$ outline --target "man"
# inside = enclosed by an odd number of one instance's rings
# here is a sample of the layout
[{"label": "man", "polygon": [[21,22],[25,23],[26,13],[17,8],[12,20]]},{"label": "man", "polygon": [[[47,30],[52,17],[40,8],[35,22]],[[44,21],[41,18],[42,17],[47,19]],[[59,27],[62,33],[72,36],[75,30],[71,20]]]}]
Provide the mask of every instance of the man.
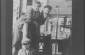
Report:
[{"label": "man", "polygon": [[[43,48],[44,52],[44,55],[53,55],[51,54],[52,50],[51,52],[52,48],[51,50],[52,46],[51,45],[51,35],[48,33],[47,32],[47,30],[45,30],[46,32],[42,34],[45,34],[43,35],[44,39],[43,37],[44,41],[44,50]],[[42,12],[43,16],[43,17],[46,21],[47,24],[48,22],[48,17],[51,15],[49,14],[52,8],[51,6],[47,5],[46,5],[43,10]],[[47,25],[46,24],[46,26],[47,26]]]},{"label": "man", "polygon": [[29,38],[32,42],[32,48],[34,48],[38,53],[38,48],[40,37],[40,31],[39,33],[40,27],[38,26],[40,26],[42,22],[42,25],[44,21],[41,21],[41,19],[44,20],[43,18],[39,18],[41,17],[39,9],[40,9],[41,5],[41,3],[37,1],[36,1],[32,7],[27,7],[27,20],[24,24],[23,29],[23,38],[21,39]]},{"label": "man", "polygon": [[[29,33],[28,30],[30,31],[30,28],[29,30],[30,26],[27,25],[36,24],[36,25],[39,24],[35,21],[39,18],[40,14],[39,9],[41,6],[40,2],[35,2],[33,6],[31,7],[27,7],[27,20],[24,24],[23,29],[23,39],[27,37],[28,37],[29,34],[27,33]],[[30,35],[29,38],[31,38]]]},{"label": "man", "polygon": [[[52,8],[51,6],[47,5],[46,5],[41,13],[42,16],[40,17],[44,18],[44,22],[45,26],[47,26],[49,25],[47,25],[48,21],[48,20],[50,16],[50,14],[49,14]],[[48,34],[47,27],[46,28],[45,30],[44,27],[44,26],[41,26],[43,30],[41,30],[41,36],[46,36],[50,34],[49,32]],[[45,23],[46,23],[47,24],[45,24]]]},{"label": "man", "polygon": [[18,55],[36,55],[36,51],[35,50],[31,48],[31,40],[27,38],[26,38],[21,41],[22,45],[22,48],[18,51]]}]

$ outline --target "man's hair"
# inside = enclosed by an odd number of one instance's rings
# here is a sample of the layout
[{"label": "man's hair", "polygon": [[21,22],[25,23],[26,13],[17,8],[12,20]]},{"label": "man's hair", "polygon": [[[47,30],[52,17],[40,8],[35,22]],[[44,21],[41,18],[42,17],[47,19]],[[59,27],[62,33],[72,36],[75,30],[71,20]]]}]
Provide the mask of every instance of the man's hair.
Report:
[{"label": "man's hair", "polygon": [[44,8],[48,8],[50,10],[53,8],[49,5],[45,5],[47,6],[44,6]]}]

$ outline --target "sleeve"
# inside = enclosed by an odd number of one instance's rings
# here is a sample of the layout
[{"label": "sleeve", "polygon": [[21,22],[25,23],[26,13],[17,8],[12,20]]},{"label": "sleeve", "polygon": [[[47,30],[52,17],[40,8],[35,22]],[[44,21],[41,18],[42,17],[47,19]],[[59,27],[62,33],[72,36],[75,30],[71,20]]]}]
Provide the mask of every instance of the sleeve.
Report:
[{"label": "sleeve", "polygon": [[28,7],[27,8],[27,21],[24,23],[23,28],[23,39],[27,37],[28,33],[28,28],[29,30],[28,26],[29,24],[32,20],[31,16],[32,14],[32,8]]},{"label": "sleeve", "polygon": [[22,39],[26,38],[28,33],[28,23],[24,23],[23,28],[23,38]]},{"label": "sleeve", "polygon": [[31,22],[32,20],[31,15],[32,17],[32,7],[27,7],[27,22]]}]

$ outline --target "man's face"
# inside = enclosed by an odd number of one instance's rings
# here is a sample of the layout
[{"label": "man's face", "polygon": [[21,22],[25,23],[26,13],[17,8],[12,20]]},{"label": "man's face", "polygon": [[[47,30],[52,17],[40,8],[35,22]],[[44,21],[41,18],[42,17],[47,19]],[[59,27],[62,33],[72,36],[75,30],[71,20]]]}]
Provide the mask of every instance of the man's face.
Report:
[{"label": "man's face", "polygon": [[46,8],[44,8],[44,12],[45,14],[49,14],[50,13],[50,9]]},{"label": "man's face", "polygon": [[34,6],[34,10],[36,11],[40,11],[39,10],[41,6],[41,4],[35,4]]}]

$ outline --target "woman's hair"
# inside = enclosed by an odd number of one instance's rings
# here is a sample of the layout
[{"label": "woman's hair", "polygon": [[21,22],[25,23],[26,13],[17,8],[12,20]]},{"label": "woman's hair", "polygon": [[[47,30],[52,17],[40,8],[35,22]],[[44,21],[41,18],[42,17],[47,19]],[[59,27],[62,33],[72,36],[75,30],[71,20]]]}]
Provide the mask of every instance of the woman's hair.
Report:
[{"label": "woman's hair", "polygon": [[50,10],[53,8],[49,5],[45,5],[47,6],[44,6],[44,8],[48,8]]}]

